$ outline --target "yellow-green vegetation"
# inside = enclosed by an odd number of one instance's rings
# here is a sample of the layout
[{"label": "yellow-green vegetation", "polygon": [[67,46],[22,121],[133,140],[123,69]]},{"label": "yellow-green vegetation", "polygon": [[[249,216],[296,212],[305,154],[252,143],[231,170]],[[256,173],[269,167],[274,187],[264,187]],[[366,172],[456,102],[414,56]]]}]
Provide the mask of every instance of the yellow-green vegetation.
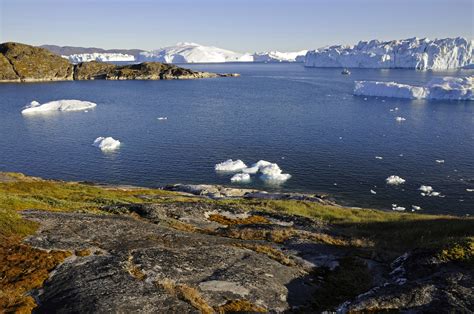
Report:
[{"label": "yellow-green vegetation", "polygon": [[208,219],[217,223],[225,225],[233,225],[254,224],[267,224],[270,222],[264,217],[256,215],[252,215],[248,217],[242,218],[236,218],[232,219],[222,215],[216,214],[211,214]]},{"label": "yellow-green vegetation", "polygon": [[166,279],[156,283],[160,287],[166,290],[169,294],[173,295],[182,300],[188,303],[197,309],[201,313],[206,314],[210,314],[215,313],[213,309],[202,296],[199,291],[195,288],[185,284],[180,284],[173,281],[174,280]]},{"label": "yellow-green vegetation", "polygon": [[292,214],[325,221],[333,226],[335,230],[343,236],[353,239],[360,239],[356,241],[349,241],[355,246],[373,246],[372,253],[377,254],[381,252],[388,259],[393,258],[409,250],[416,248],[423,248],[439,250],[458,242],[463,242],[470,237],[474,237],[474,218],[464,218],[449,216],[391,212],[371,209],[346,208],[302,201],[286,200],[252,200],[239,199],[235,200],[225,200],[217,201],[222,205],[241,208],[248,210],[259,210]]},{"label": "yellow-green vegetation", "polygon": [[472,267],[474,267],[474,236],[469,238],[457,243],[454,243],[442,249],[438,256],[442,261],[446,262],[455,261],[453,262],[468,263]]},{"label": "yellow-green vegetation", "polygon": [[258,306],[247,300],[231,300],[226,303],[226,304],[219,306],[215,308],[215,311],[220,314],[229,313],[237,313],[241,312],[246,313],[267,313],[268,311],[262,307]]},{"label": "yellow-green vegetation", "polygon": [[[4,182],[0,182],[0,208],[15,210],[33,209],[55,211],[77,211],[77,210],[94,212],[105,206],[135,203],[178,201],[186,201],[190,200],[189,198],[181,197],[175,193],[156,189],[136,189],[106,188],[73,182],[67,182],[43,180],[32,180],[24,179],[20,174],[12,173],[4,173],[3,176],[12,178],[17,180],[3,180]],[[168,198],[173,195],[172,201]]]},{"label": "yellow-green vegetation", "polygon": [[265,245],[253,243],[234,243],[233,246],[234,246],[251,250],[266,255],[272,259],[277,261],[283,265],[288,266],[294,266],[296,265],[294,261],[280,250],[273,247],[269,245]]}]

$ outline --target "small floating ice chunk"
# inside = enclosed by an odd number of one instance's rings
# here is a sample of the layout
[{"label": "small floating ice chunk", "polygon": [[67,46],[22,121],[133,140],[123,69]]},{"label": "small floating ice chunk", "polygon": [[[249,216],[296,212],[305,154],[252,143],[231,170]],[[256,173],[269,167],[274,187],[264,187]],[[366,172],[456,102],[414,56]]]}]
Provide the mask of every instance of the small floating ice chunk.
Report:
[{"label": "small floating ice chunk", "polygon": [[417,210],[415,211],[421,210],[421,207],[420,206],[412,205],[411,208],[412,206],[412,210]]},{"label": "small floating ice chunk", "polygon": [[382,160],[384,158],[380,156],[375,156],[376,159]]},{"label": "small floating ice chunk", "polygon": [[157,120],[166,120],[169,118],[165,117],[158,117]]},{"label": "small floating ice chunk", "polygon": [[406,121],[406,118],[399,116],[398,116],[394,119],[398,122],[401,122]]},{"label": "small floating ice chunk", "polygon": [[439,159],[435,160],[437,164],[438,162],[440,164],[445,162],[445,160]]},{"label": "small floating ice chunk", "polygon": [[421,191],[425,193],[431,193],[433,190],[432,186],[422,185],[421,185],[419,189]]},{"label": "small floating ice chunk", "polygon": [[375,195],[376,193],[377,195],[377,192],[371,189],[370,192],[370,193]]},{"label": "small floating ice chunk", "polygon": [[121,144],[119,140],[115,140],[114,138],[110,137],[99,137],[93,142],[93,146],[100,148],[103,152],[110,152],[116,150],[120,147]]},{"label": "small floating ice chunk", "polygon": [[228,159],[227,161],[222,162],[215,165],[215,169],[216,171],[229,172],[238,172],[248,167],[245,164],[242,160],[238,160],[234,161],[232,159]]},{"label": "small floating ice chunk", "polygon": [[42,104],[36,101],[32,101],[29,106],[26,106],[20,113],[24,114],[49,113],[57,111],[65,112],[70,111],[82,111],[96,107],[96,104],[88,101],[74,100],[56,100],[58,101],[53,101]]},{"label": "small floating ice chunk", "polygon": [[406,209],[407,208],[399,206],[396,204],[392,204],[392,210],[397,211],[405,211]]},{"label": "small floating ice chunk", "polygon": [[249,182],[251,179],[249,174],[245,173],[238,173],[231,177],[231,182]]},{"label": "small floating ice chunk", "polygon": [[469,192],[474,192],[474,189],[472,189],[466,188],[466,191]]},{"label": "small floating ice chunk", "polygon": [[387,178],[386,179],[386,183],[390,185],[398,185],[402,184],[406,182],[406,180],[400,177],[395,175],[392,175]]}]

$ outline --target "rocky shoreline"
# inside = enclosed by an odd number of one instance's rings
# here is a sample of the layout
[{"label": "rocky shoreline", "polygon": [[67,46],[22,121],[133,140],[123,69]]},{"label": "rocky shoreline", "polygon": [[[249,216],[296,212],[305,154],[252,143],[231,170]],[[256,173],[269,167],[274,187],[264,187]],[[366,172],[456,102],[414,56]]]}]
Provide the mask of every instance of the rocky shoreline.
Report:
[{"label": "rocky shoreline", "polygon": [[[466,218],[396,213],[337,206],[324,196],[294,193],[270,193],[249,189],[237,189],[211,185],[172,185],[159,189],[146,189],[140,187],[46,180],[16,174],[0,173],[0,276],[0,291],[6,291],[22,285],[38,272],[37,257],[30,259],[30,255],[45,254],[57,262],[49,265],[41,284],[20,290],[20,296],[30,300],[27,306],[18,301],[15,309],[34,308],[37,313],[64,312],[139,312],[229,313],[244,312],[296,313],[390,311],[426,312],[443,310],[470,313],[474,304],[472,263],[474,244],[467,239],[473,236],[474,219]],[[10,207],[20,210],[23,221],[8,224],[19,226],[33,223],[38,226],[19,243],[15,234],[9,235],[2,230],[4,216],[3,209]],[[12,292],[7,298],[0,292],[0,307],[11,304]],[[16,277],[8,277],[18,268],[26,279],[18,283]]]},{"label": "rocky shoreline", "polygon": [[173,65],[156,62],[146,62],[138,64],[124,65],[118,65],[93,61],[74,64],[58,55],[52,53],[46,49],[18,43],[4,43],[0,45],[0,82],[34,82],[57,81],[88,80],[160,80],[189,79],[231,77],[240,76],[237,74],[223,74],[195,71]]}]

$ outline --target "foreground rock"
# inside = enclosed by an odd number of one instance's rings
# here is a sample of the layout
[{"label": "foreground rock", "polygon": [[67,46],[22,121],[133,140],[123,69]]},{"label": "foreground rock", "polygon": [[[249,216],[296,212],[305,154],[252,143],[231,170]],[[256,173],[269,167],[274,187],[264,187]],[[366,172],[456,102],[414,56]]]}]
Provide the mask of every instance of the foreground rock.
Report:
[{"label": "foreground rock", "polygon": [[474,303],[472,284],[472,272],[469,267],[439,260],[429,251],[407,253],[391,262],[365,254],[371,246],[355,238],[344,237],[337,229],[323,221],[279,213],[254,210],[246,211],[235,205],[204,201],[167,201],[162,203],[122,204],[103,206],[102,215],[96,214],[31,211],[22,212],[24,217],[40,223],[40,231],[26,239],[26,243],[43,250],[63,250],[75,254],[54,270],[42,289],[33,291],[38,303],[37,313],[94,312],[136,312],[140,313],[165,312],[201,313],[252,312],[280,312],[311,313],[337,309],[341,312],[405,310],[413,312],[435,312],[441,309],[470,313]]},{"label": "foreground rock", "polygon": [[108,80],[146,80],[210,78],[230,76],[237,76],[237,74],[220,74],[205,72],[195,71],[157,62],[147,62],[139,64],[119,66],[111,64],[96,62],[84,62],[74,66],[65,59],[52,53],[46,49],[17,43],[10,42],[0,44],[0,82],[23,82],[46,81],[89,80],[103,79]]}]

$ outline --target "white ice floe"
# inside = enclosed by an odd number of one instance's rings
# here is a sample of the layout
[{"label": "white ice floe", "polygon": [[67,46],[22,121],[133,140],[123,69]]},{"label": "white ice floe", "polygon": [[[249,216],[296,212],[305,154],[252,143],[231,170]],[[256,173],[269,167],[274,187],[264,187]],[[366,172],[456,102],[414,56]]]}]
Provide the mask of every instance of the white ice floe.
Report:
[{"label": "white ice floe", "polygon": [[398,122],[401,122],[406,121],[406,118],[399,116],[394,119]]},{"label": "white ice floe", "polygon": [[36,101],[33,101],[20,112],[23,114],[50,113],[60,111],[64,112],[71,111],[82,111],[96,107],[96,104],[88,101],[74,100],[56,100],[58,101],[53,101],[42,104]]},{"label": "white ice floe", "polygon": [[282,173],[282,171],[279,166],[275,163],[271,163],[268,165],[262,166],[260,167],[260,171],[262,174],[260,177],[261,180],[271,183],[276,183],[283,182],[291,178],[291,175],[289,174]]},{"label": "white ice floe", "polygon": [[121,145],[120,141],[115,139],[111,137],[99,137],[93,142],[93,146],[100,148],[103,152],[110,152],[119,149],[120,145]]},{"label": "white ice floe", "polygon": [[440,164],[445,162],[445,160],[440,160],[442,159],[438,160],[439,159],[435,160],[437,164],[438,162]]},{"label": "white ice floe", "polygon": [[216,171],[229,172],[238,172],[248,167],[245,164],[242,160],[238,160],[234,161],[231,159],[215,165],[215,169]]},{"label": "white ice floe", "polygon": [[169,118],[165,117],[158,117],[157,120],[166,120]]},{"label": "white ice floe", "polygon": [[322,48],[308,52],[305,59],[305,66],[312,67],[331,67],[354,68],[407,68],[425,70],[442,70],[466,67],[471,67],[474,63],[474,56],[473,41],[462,37],[430,40],[426,38],[412,38],[400,40],[382,41],[377,40],[365,41],[361,41],[357,44],[352,46],[342,45],[336,45]]},{"label": "white ice floe", "polygon": [[397,211],[405,211],[406,209],[407,208],[399,206],[396,204],[392,204],[392,210]]},{"label": "white ice floe", "polygon": [[470,76],[466,77],[448,77],[434,78],[423,86],[417,86],[392,82],[368,81],[355,81],[354,94],[360,96],[375,96],[414,99],[427,99],[450,100],[474,100],[474,76]]},{"label": "white ice floe", "polygon": [[249,174],[245,173],[238,173],[231,177],[231,182],[247,182],[251,181],[251,178]]},{"label": "white ice floe", "polygon": [[377,192],[371,189],[370,192],[370,193],[375,195],[376,193],[377,195]]},{"label": "white ice floe", "polygon": [[390,185],[398,185],[402,184],[406,182],[406,180],[400,177],[395,175],[392,175],[387,178],[386,179],[386,183]]},{"label": "white ice floe", "polygon": [[466,191],[469,192],[474,192],[474,189],[472,189],[466,188]]},{"label": "white ice floe", "polygon": [[384,158],[380,156],[375,156],[376,159],[382,160]]},{"label": "white ice floe", "polygon": [[421,185],[419,189],[421,192],[420,194],[423,196],[427,196],[442,197],[446,197],[443,195],[441,195],[441,193],[436,191],[431,187],[433,186]]},{"label": "white ice floe", "polygon": [[415,211],[421,210],[421,207],[420,206],[412,205],[411,208],[412,206],[412,210],[417,210]]}]

